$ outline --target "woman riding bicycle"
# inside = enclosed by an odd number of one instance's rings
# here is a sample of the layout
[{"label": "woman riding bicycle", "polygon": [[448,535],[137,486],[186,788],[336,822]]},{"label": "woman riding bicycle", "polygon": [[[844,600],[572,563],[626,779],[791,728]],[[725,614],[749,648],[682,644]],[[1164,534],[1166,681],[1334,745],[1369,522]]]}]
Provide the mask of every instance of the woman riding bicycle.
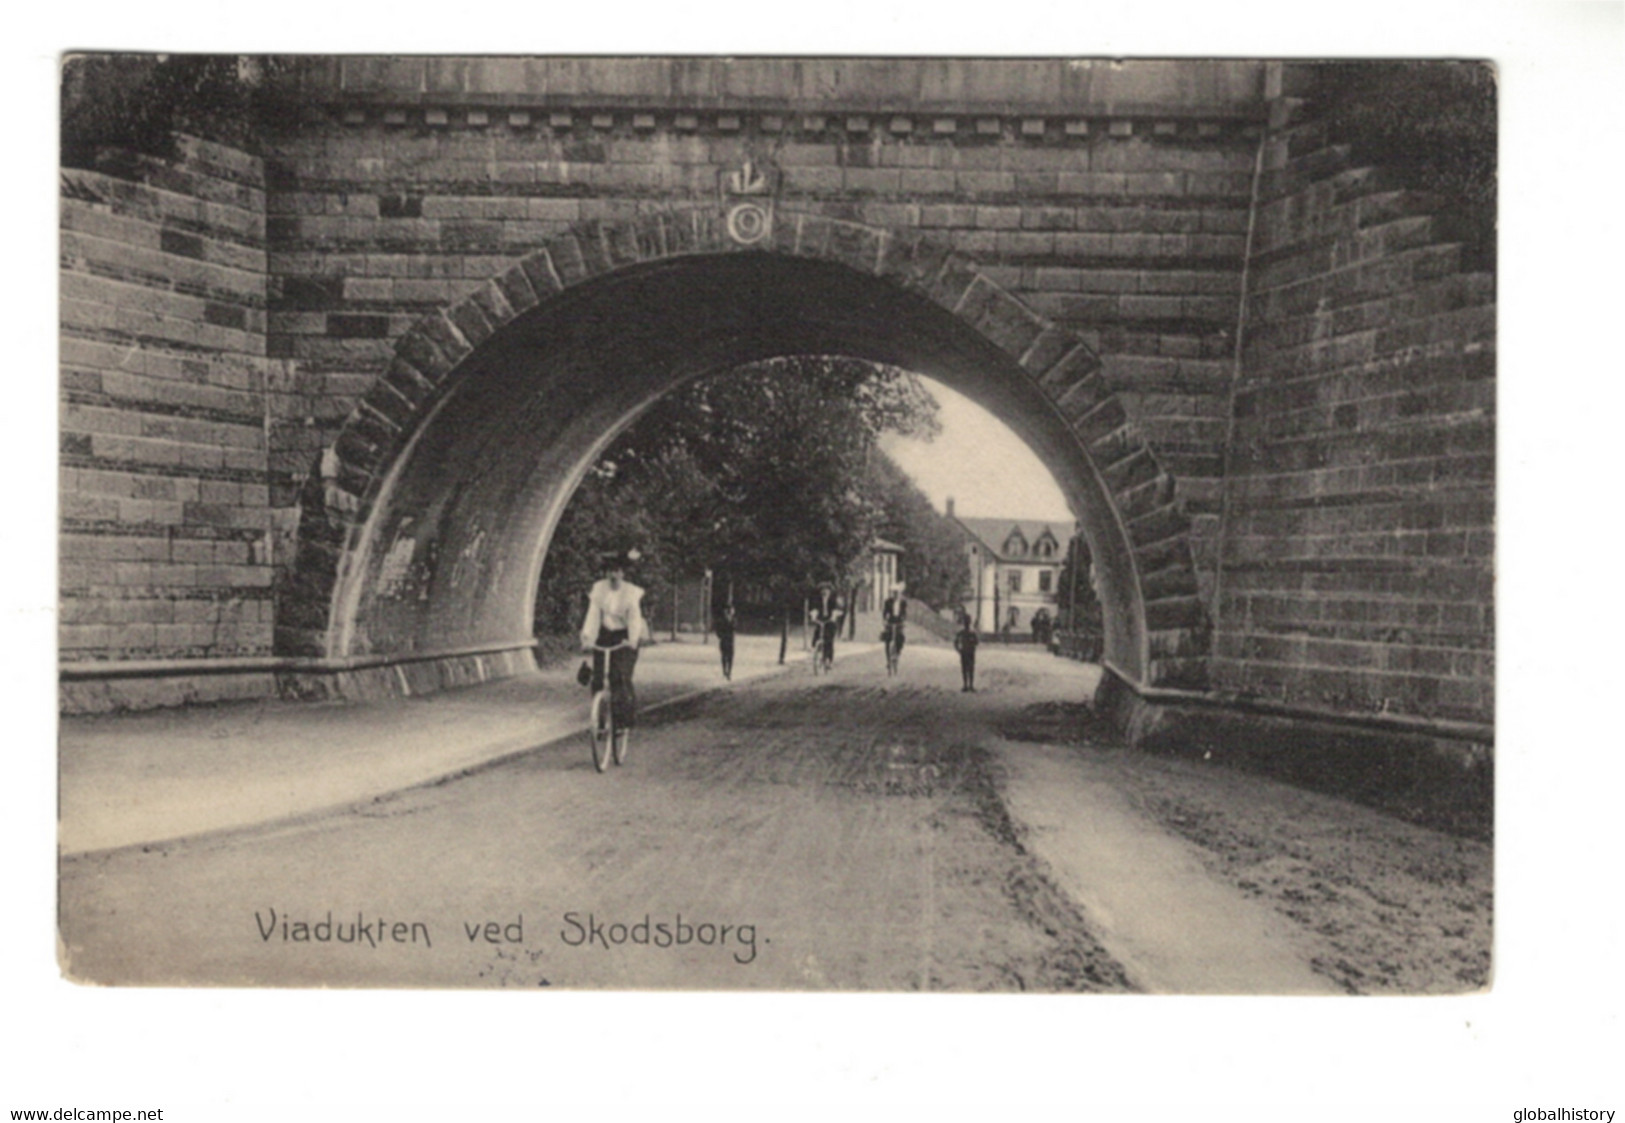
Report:
[{"label": "woman riding bicycle", "polygon": [[592,586],[586,616],[581,631],[582,650],[592,656],[592,690],[595,694],[605,688],[606,652],[608,657],[607,679],[611,700],[611,711],[616,731],[628,731],[634,727],[636,718],[636,698],[632,680],[640,645],[647,636],[647,627],[641,609],[644,590],[626,580],[627,569],[641,556],[636,549],[622,553],[606,554],[601,559],[604,577]]}]

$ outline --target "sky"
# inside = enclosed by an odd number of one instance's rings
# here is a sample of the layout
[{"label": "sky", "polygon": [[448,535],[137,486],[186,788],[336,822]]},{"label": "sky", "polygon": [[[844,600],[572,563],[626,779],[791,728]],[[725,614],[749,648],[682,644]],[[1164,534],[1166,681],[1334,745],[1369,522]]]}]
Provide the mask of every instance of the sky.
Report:
[{"label": "sky", "polygon": [[940,383],[922,376],[921,380],[940,404],[941,433],[929,442],[887,434],[880,443],[884,451],[915,480],[939,512],[945,511],[947,498],[954,498],[956,515],[1072,522],[1073,516],[1051,473],[1023,441],[991,412]]}]

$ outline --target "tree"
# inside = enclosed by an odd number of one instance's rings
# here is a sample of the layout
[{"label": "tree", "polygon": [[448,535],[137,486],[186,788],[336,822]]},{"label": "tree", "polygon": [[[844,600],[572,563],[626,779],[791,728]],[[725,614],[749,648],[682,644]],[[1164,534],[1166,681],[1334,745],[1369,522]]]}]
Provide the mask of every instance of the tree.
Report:
[{"label": "tree", "polygon": [[962,601],[969,579],[960,535],[943,515],[938,514],[913,480],[886,455],[878,453],[871,459],[868,486],[881,511],[876,533],[904,548],[903,568],[910,598],[938,609]]},{"label": "tree", "polygon": [[1354,158],[1400,173],[1407,185],[1438,196],[1440,213],[1454,221],[1457,235],[1493,259],[1497,193],[1497,88],[1493,67],[1481,62],[1340,61],[1324,65],[1321,82],[1331,138],[1351,144]]},{"label": "tree", "polygon": [[281,79],[292,72],[296,62],[285,58],[234,55],[84,54],[67,58],[62,70],[61,165],[127,176],[136,174],[142,156],[166,160],[178,156],[176,134],[185,132],[254,150],[264,132],[295,120],[299,103],[288,95]]},{"label": "tree", "polygon": [[1069,540],[1066,556],[1058,577],[1057,602],[1057,625],[1060,630],[1074,634],[1081,653],[1087,658],[1099,658],[1104,636],[1103,610],[1095,590],[1092,556],[1087,543],[1080,534]]},{"label": "tree", "polygon": [[803,355],[752,365],[697,381],[659,401],[609,448],[590,472],[555,532],[538,592],[537,625],[549,631],[566,630],[593,575],[595,554],[636,544],[650,556],[640,568],[640,581],[655,590],[705,569],[765,591],[783,617],[793,611],[808,588],[822,579],[844,584],[881,525],[884,504],[876,498],[869,472],[882,431],[927,437],[936,433],[936,404],[915,377],[899,369],[848,359]]}]

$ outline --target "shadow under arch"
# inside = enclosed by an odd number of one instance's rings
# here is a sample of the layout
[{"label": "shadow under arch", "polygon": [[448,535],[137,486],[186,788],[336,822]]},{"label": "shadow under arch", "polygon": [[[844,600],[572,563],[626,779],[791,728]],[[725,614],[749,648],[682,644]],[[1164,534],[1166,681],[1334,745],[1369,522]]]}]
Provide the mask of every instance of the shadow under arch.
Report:
[{"label": "shadow under arch", "polygon": [[1208,632],[1191,559],[1188,522],[1175,503],[1174,485],[1099,375],[1099,359],[1077,335],[1039,316],[980,272],[973,261],[914,232],[781,211],[758,239],[742,244],[719,206],[661,210],[627,223],[576,225],[443,311],[424,317],[399,340],[391,367],[369,390],[339,433],[322,472],[304,490],[297,558],[278,608],[277,651],[335,670],[364,666],[392,671],[402,690],[423,690],[423,675],[410,679],[400,668],[440,663],[442,683],[488,676],[487,657],[529,650],[533,600],[545,550],[561,512],[593,459],[649,404],[689,380],[778,355],[827,353],[892,364],[935,378],[976,400],[1010,425],[1054,472],[1091,547],[1104,611],[1106,659],[1120,676],[1147,686],[1203,686]]}]

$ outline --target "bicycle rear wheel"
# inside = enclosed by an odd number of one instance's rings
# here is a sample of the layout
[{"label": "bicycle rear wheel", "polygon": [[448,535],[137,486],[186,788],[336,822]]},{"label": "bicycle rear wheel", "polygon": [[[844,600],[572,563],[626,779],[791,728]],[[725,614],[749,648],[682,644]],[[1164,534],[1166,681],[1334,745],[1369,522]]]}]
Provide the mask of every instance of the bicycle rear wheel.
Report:
[{"label": "bicycle rear wheel", "polygon": [[614,739],[613,716],[607,691],[599,691],[592,697],[588,735],[590,740],[592,761],[596,770],[601,773],[607,769]]}]

